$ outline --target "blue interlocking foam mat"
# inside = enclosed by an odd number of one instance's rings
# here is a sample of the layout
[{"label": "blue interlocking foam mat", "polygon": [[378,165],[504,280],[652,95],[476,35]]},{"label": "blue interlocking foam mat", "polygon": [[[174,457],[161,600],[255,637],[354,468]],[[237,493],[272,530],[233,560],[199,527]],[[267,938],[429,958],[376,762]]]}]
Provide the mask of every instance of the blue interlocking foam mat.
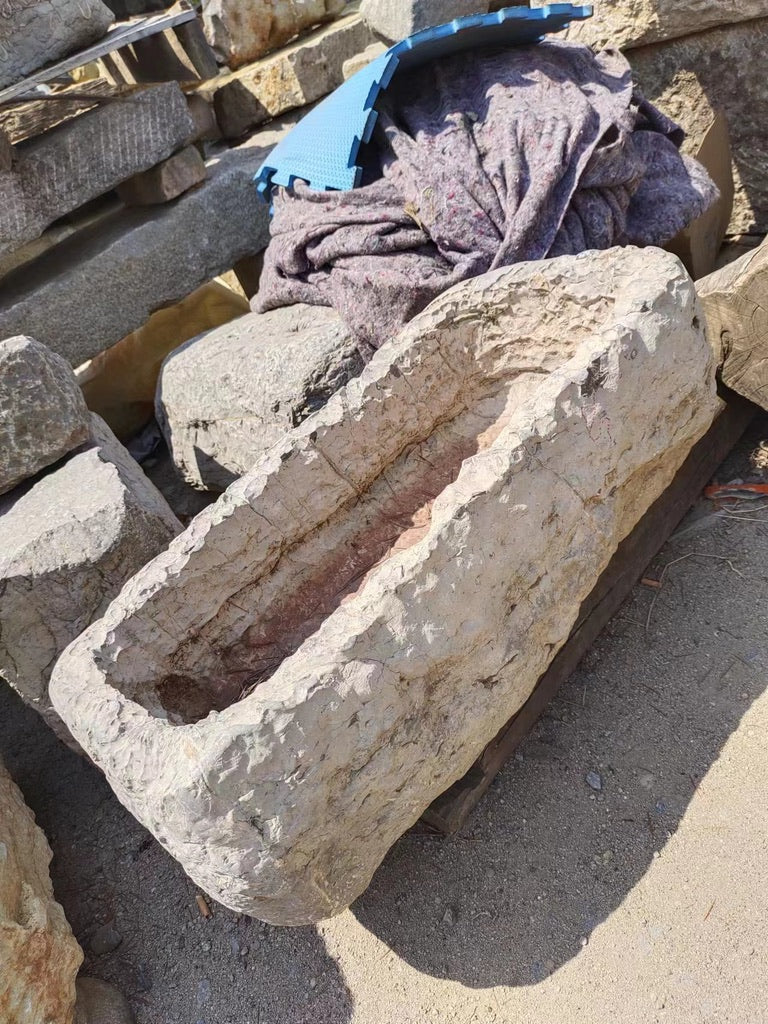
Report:
[{"label": "blue interlocking foam mat", "polygon": [[316,190],[348,190],[360,185],[363,170],[358,164],[361,146],[370,141],[377,119],[376,103],[397,71],[461,51],[486,46],[523,45],[540,41],[545,34],[563,30],[571,21],[588,19],[592,14],[592,7],[567,4],[553,4],[539,8],[506,8],[490,14],[465,17],[418,33],[398,43],[343,84],[304,117],[272,151],[255,178],[260,193],[267,200],[274,185],[289,187],[297,180],[303,180]]}]

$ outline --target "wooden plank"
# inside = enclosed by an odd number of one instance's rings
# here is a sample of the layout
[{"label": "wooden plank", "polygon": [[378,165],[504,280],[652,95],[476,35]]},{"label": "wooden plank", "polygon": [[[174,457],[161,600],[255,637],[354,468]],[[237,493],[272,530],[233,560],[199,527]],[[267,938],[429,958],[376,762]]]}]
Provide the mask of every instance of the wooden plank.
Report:
[{"label": "wooden plank", "polygon": [[194,129],[185,96],[175,81],[140,89],[123,98],[104,104],[59,128],[29,141],[17,149],[15,166],[11,172],[0,176],[0,253],[4,256],[36,238],[53,222],[139,173],[166,159],[191,139]]},{"label": "wooden plank", "polygon": [[600,633],[624,602],[647,567],[669,538],[721,463],[741,436],[755,413],[755,406],[729,391],[725,408],[708,432],[694,447],[673,481],[621,545],[581,608],[576,624],[567,642],[555,657],[528,700],[488,746],[466,775],[432,803],[421,819],[429,825],[449,835],[460,830],[502,767],[529,733],[550,702],[575,670]]},{"label": "wooden plank", "polygon": [[103,78],[95,81],[81,83],[64,90],[54,92],[50,97],[25,101],[21,100],[11,106],[0,108],[0,129],[4,130],[12,142],[17,143],[41,134],[97,106],[109,92],[118,94],[118,87],[111,86]]},{"label": "wooden plank", "polygon": [[101,59],[115,51],[143,39],[196,19],[196,12],[192,9],[186,7],[157,15],[143,16],[113,26],[103,39],[78,53],[38,71],[13,85],[0,90],[0,103],[4,103],[29,91],[30,86],[47,82],[65,76],[71,71],[88,63]]}]

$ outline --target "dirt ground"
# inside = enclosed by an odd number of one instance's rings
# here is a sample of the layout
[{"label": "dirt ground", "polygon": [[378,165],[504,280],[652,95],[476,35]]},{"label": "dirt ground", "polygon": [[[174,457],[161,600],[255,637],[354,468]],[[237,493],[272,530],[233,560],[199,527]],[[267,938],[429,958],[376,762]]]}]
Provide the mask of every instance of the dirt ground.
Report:
[{"label": "dirt ground", "polygon": [[[0,686],[0,750],[54,846],[54,886],[87,956],[85,972],[115,983],[129,996],[138,1024],[514,1024],[646,1024],[766,1024],[768,1016],[768,502],[745,503],[737,518],[702,500],[647,572],[664,587],[638,586],[459,836],[445,840],[418,826],[398,841],[364,896],[346,913],[317,927],[282,931],[216,907],[207,921],[197,909],[195,888],[179,867],[119,804],[98,772],[59,743],[36,715]],[[748,457],[768,434],[768,419],[762,418],[719,475],[722,482],[755,470]],[[92,953],[91,938],[107,922],[122,940],[112,952]],[[597,772],[603,789],[592,789],[585,778]]]}]

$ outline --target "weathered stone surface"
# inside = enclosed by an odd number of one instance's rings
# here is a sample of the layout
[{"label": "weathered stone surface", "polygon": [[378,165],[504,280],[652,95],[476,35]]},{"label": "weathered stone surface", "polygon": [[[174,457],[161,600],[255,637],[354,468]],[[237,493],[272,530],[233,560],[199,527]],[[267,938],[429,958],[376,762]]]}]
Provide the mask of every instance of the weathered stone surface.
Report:
[{"label": "weathered stone surface", "polygon": [[683,147],[685,152],[694,155],[714,120],[716,110],[722,108],[727,116],[734,159],[735,199],[729,234],[768,230],[768,136],[764,129],[768,116],[768,76],[757,72],[768,46],[768,18],[753,22],[715,29],[671,42],[634,50],[628,55],[637,81],[644,94],[684,127],[689,136]]},{"label": "weathered stone surface", "polygon": [[306,105],[327,95],[343,82],[343,66],[346,60],[365,49],[373,40],[372,32],[358,14],[354,13],[314,32],[272,56],[206,83],[202,88],[204,95],[212,98],[217,121],[225,138],[238,138],[255,126],[283,113]]},{"label": "weathered stone surface", "polygon": [[718,410],[712,354],[699,321],[693,286],[676,258],[657,250],[620,249],[519,265],[470,280],[447,292],[378,351],[361,375],[263,457],[156,560],[136,575],[103,617],[67,649],[50,684],[56,708],[109,779],[118,796],[181,862],[197,883],[229,907],[282,924],[299,925],[337,912],[362,892],[387,849],[439,794],[465,773],[490,739],[523,703],[572,628],[581,604],[620,543],[664,488]]},{"label": "weathered stone surface", "polygon": [[215,141],[221,139],[222,135],[215,117],[212,102],[201,94],[193,93],[187,96],[188,108],[194,124],[194,133],[193,140],[198,142]]},{"label": "weathered stone surface", "polygon": [[90,432],[89,416],[82,394],[67,362],[35,340],[25,337],[15,337],[0,342],[0,495],[64,456],[86,440]]},{"label": "weathered stone surface", "polygon": [[489,12],[489,0],[363,0],[360,8],[361,14],[368,24],[377,34],[390,41],[399,41],[416,32],[468,15]]},{"label": "weathered stone surface", "polygon": [[[768,16],[768,0],[676,0],[597,0],[593,17],[585,21],[572,23],[567,32],[567,38],[600,48],[611,47],[626,49],[686,36],[691,36],[710,28]],[[543,6],[538,1],[533,6]]]},{"label": "weathered stone surface", "polygon": [[721,366],[721,378],[726,385],[768,411],[768,244],[764,244],[699,281],[697,288],[705,313],[709,337]]},{"label": "weathered stone surface", "polygon": [[380,42],[375,42],[366,47],[366,49],[345,61],[342,68],[342,74],[345,81],[364,68],[374,60],[383,55],[387,49],[387,44]]},{"label": "weathered stone surface", "polygon": [[12,84],[46,64],[62,58],[100,39],[106,32],[113,20],[112,12],[99,0],[12,0],[5,6],[0,24],[0,88]]},{"label": "weathered stone surface", "polygon": [[157,394],[156,414],[177,467],[190,485],[221,491],[249,469],[269,447],[328,401],[347,381],[363,372],[363,361],[354,339],[334,310],[297,304],[263,314],[251,313],[195,339],[173,352],[163,366]]},{"label": "weathered stone surface", "polygon": [[129,179],[118,187],[118,194],[121,200],[130,206],[154,205],[171,201],[205,180],[207,173],[205,163],[199,151],[193,144],[181,150],[159,164]]},{"label": "weathered stone surface", "polygon": [[49,874],[51,850],[21,794],[0,761],[0,1020],[5,1024],[72,1024],[75,1002],[75,977],[84,957],[72,933],[61,906],[55,900]]},{"label": "weathered stone surface", "polygon": [[195,127],[178,83],[169,82],[151,87],[102,105],[31,141],[16,147],[16,160],[12,170],[0,175],[0,256],[10,252],[40,235],[52,222],[138,173],[162,161],[192,137]]},{"label": "weathered stone surface", "polygon": [[202,11],[203,26],[209,42],[222,61],[233,69],[241,66],[288,42],[304,30],[336,16],[344,9],[347,0],[249,0],[204,0]]},{"label": "weathered stone surface", "polygon": [[154,311],[178,301],[241,259],[265,248],[269,239],[269,211],[253,184],[254,175],[272,148],[293,122],[265,129],[247,143],[207,162],[208,178],[200,188],[192,190],[170,205],[126,210],[99,222],[99,230],[71,236],[41,260],[17,269],[0,283],[0,338],[26,332],[60,353],[76,367],[143,325]]},{"label": "weathered stone surface", "polygon": [[101,416],[120,440],[127,441],[136,434],[152,419],[158,378],[163,361],[169,353],[200,333],[234,320],[248,311],[248,303],[243,297],[218,282],[209,282],[178,303],[154,313],[146,324],[78,369],[76,375],[89,409]]},{"label": "weathered stone surface", "polygon": [[72,639],[102,613],[126,580],[168,544],[182,527],[157,490],[104,424],[95,415],[92,419],[93,442],[78,451],[53,472],[0,498],[0,674],[18,691],[24,700],[39,711],[63,739],[68,732],[51,709],[47,684],[56,658]]},{"label": "weathered stone surface", "polygon": [[679,257],[694,280],[704,277],[715,269],[733,211],[734,193],[733,163],[726,117],[719,111],[694,155],[696,160],[704,167],[719,191],[719,198],[709,209],[691,222],[664,247]]}]

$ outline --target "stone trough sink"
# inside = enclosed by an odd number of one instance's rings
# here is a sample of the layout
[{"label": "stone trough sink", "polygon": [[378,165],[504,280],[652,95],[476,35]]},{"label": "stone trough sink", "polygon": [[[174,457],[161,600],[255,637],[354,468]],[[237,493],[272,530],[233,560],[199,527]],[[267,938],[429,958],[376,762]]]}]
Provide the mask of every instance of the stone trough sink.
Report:
[{"label": "stone trough sink", "polygon": [[66,650],[50,684],[54,704],[79,743],[103,769],[118,796],[211,896],[233,909],[284,926],[306,924],[341,911],[363,891],[388,849],[438,795],[464,774],[505,721],[522,705],[574,625],[578,609],[620,543],[659,495],[718,411],[713,360],[699,317],[693,285],[676,259],[660,250],[619,249],[502,269],[455,287],[421,314],[321,411],[290,433],[125,586],[104,615]]}]

